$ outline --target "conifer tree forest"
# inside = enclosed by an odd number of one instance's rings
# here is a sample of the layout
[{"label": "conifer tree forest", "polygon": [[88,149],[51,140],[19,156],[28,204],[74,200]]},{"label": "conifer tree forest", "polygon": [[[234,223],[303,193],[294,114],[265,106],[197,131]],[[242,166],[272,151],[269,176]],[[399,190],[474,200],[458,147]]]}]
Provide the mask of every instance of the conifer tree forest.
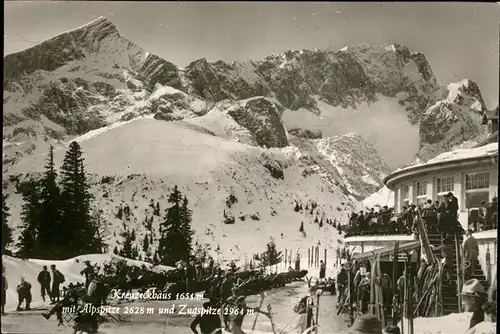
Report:
[{"label": "conifer tree forest", "polygon": [[[104,240],[107,235],[106,222],[101,214],[102,210],[93,211],[93,199],[85,170],[83,154],[80,145],[76,142],[71,142],[63,160],[62,166],[58,169],[54,161],[54,147],[50,147],[43,175],[38,179],[32,178],[21,183],[19,188],[23,199],[21,216],[22,229],[18,244],[18,251],[16,255],[25,258],[54,259],[65,259],[84,254],[104,252],[107,246]],[[144,260],[159,264],[174,265],[179,261],[189,261],[195,256],[193,248],[192,212],[187,197],[175,186],[168,197],[168,204],[160,224],[160,236],[154,241],[152,228],[142,237],[138,238],[134,229],[125,228],[120,234],[122,238],[121,247],[115,247],[112,253],[134,259],[141,259],[141,253],[145,253]],[[13,241],[11,229],[8,222],[9,216],[8,197],[2,197],[2,249],[6,255]],[[127,205],[125,208],[120,207],[118,218],[125,219],[131,212]],[[158,201],[154,206],[154,215],[160,216],[160,205]],[[146,217],[146,221],[150,226],[153,220]],[[153,254],[151,246],[158,250]]]},{"label": "conifer tree forest", "polygon": [[84,161],[80,145],[76,142],[71,142],[61,167],[58,172],[54,162],[54,148],[50,146],[47,162],[41,179],[31,179],[23,183],[21,190],[23,201],[21,216],[23,227],[19,243],[19,255],[24,258],[34,257],[44,259],[64,259],[83,254],[102,252],[102,241],[98,229],[97,223],[91,213],[92,196],[89,192],[89,186],[84,166]]}]

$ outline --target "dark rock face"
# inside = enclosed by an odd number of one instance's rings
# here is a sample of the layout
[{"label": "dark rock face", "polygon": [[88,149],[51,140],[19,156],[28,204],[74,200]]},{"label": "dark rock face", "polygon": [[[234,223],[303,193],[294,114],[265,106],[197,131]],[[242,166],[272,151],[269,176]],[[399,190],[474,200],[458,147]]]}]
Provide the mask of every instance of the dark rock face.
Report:
[{"label": "dark rock face", "polygon": [[207,98],[211,97],[217,102],[227,99],[244,99],[256,96],[267,96],[272,91],[265,83],[254,71],[252,63],[247,63],[235,65],[231,65],[220,61],[214,63],[210,63],[204,58],[192,62],[186,68],[186,79],[189,80],[192,92],[196,95],[202,97]]},{"label": "dark rock face", "polygon": [[100,41],[108,37],[119,37],[119,33],[111,22],[103,18],[101,18],[79,29],[62,34],[26,50],[13,54],[4,57],[4,88],[8,90],[12,88],[13,81],[20,78],[21,76],[28,75],[38,70],[51,71],[66,64],[71,61],[82,59],[86,56],[84,51],[95,51]]},{"label": "dark rock face", "polygon": [[250,99],[241,101],[235,105],[229,104],[221,106],[222,111],[226,108],[227,113],[241,126],[249,130],[255,138],[258,145],[262,147],[283,147],[288,146],[288,142],[286,130],[283,124],[281,116],[284,110],[283,106],[267,98],[260,97]]},{"label": "dark rock face", "polygon": [[[330,105],[355,108],[358,103],[375,101],[377,93],[394,97],[397,93],[404,92],[408,96],[403,102],[411,107],[410,119],[419,118],[411,113],[420,114],[430,101],[429,97],[419,92],[434,92],[438,85],[430,67],[423,55],[416,54],[412,55],[407,48],[393,44],[383,47],[375,47],[364,45],[358,45],[341,52],[303,50],[286,52],[278,56],[271,56],[262,61],[227,64],[221,61],[209,64],[204,58],[191,63],[186,69],[186,74],[194,93],[204,97],[204,91],[208,91],[217,102],[228,98],[243,99],[260,95],[267,96],[274,95],[279,102],[288,109],[295,110],[303,108],[318,112],[317,102],[312,96],[317,96]],[[410,74],[410,66],[415,67]]]},{"label": "dark rock face", "polygon": [[167,86],[171,86],[180,90],[182,87],[178,69],[174,64],[170,63],[155,55],[149,55],[138,71],[139,76],[143,78],[146,83],[147,81],[147,87],[149,91],[152,91],[157,83]]}]

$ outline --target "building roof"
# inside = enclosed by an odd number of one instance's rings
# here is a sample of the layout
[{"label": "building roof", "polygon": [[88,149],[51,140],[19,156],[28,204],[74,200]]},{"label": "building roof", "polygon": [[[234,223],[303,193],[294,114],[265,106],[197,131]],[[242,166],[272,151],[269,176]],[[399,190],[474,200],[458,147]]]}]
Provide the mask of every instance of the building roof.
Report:
[{"label": "building roof", "polygon": [[466,161],[472,162],[475,160],[479,160],[493,156],[498,156],[498,142],[494,142],[483,146],[466,149],[459,149],[443,153],[429,160],[425,163],[423,163],[396,170],[385,178],[383,181],[386,186],[389,181],[396,179],[403,174],[412,174],[424,171],[430,169],[434,169],[440,167],[450,166]]}]

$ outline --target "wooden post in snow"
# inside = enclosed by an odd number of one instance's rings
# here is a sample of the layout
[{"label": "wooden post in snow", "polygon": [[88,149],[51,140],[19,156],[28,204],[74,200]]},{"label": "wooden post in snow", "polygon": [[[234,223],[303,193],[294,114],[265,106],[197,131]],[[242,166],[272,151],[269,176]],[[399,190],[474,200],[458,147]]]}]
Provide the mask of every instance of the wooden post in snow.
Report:
[{"label": "wooden post in snow", "polygon": [[316,246],[316,267],[319,267],[319,246]]},{"label": "wooden post in snow", "polygon": [[310,249],[308,249],[308,268],[310,268]]},{"label": "wooden post in snow", "polygon": [[327,264],[327,250],[325,247],[324,252],[324,261],[326,267]]}]

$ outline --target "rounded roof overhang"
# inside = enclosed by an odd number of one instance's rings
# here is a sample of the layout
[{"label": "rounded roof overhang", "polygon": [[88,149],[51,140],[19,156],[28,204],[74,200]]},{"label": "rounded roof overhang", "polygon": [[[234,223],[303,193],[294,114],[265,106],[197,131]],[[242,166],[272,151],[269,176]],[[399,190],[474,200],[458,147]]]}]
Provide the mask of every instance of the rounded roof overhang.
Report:
[{"label": "rounded roof overhang", "polygon": [[403,169],[397,170],[384,178],[383,182],[386,187],[394,191],[393,187],[396,183],[409,177],[416,176],[421,174],[451,169],[471,167],[479,165],[493,165],[498,163],[498,150],[489,152],[476,156],[462,158],[450,160],[446,160],[412,166]]}]

